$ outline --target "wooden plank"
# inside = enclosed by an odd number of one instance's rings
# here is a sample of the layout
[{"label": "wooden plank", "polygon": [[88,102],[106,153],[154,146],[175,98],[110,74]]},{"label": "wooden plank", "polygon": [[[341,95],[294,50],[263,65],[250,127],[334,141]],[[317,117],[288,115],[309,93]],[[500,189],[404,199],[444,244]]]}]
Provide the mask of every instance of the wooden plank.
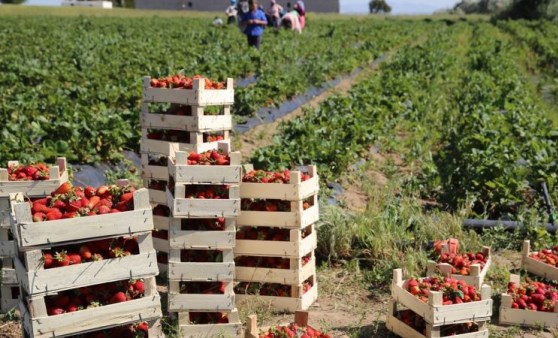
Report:
[{"label": "wooden plank", "polygon": [[234,278],[235,268],[233,249],[227,249],[222,251],[222,262],[183,262],[181,259],[181,249],[170,249],[169,262],[168,279],[174,281],[225,281],[232,282]]},{"label": "wooden plank", "polygon": [[152,210],[148,200],[147,189],[138,189],[134,194],[134,210],[125,212],[68,219],[33,223],[31,216],[31,209],[28,203],[14,203],[16,225],[14,225],[16,243],[20,250],[33,250],[39,247],[50,247],[55,243],[59,243],[104,237],[110,237],[124,235],[130,235],[134,233],[153,230],[153,221]]},{"label": "wooden plank", "polygon": [[161,180],[168,181],[169,177],[168,170],[168,165],[166,166],[153,165],[149,164],[148,154],[141,154],[142,164],[141,163],[142,169],[141,175],[142,179],[148,179]]},{"label": "wooden plank", "polygon": [[469,285],[475,286],[475,288],[480,289],[484,283],[484,279],[491,265],[490,247],[483,247],[483,254],[488,258],[483,269],[481,269],[479,264],[472,264],[471,266],[470,275],[452,274],[452,265],[445,263],[437,263],[433,261],[429,261],[427,264],[427,276],[433,276],[437,274],[441,274],[444,276],[449,276],[458,280],[463,280]]},{"label": "wooden plank", "polygon": [[146,129],[142,132],[144,135],[141,140],[140,145],[140,152],[146,154],[156,154],[168,156],[172,155],[168,147],[173,147],[177,149],[177,151],[184,151],[188,152],[193,151],[198,153],[203,152],[210,150],[214,150],[218,149],[220,143],[227,142],[225,143],[230,143],[230,139],[226,137],[223,140],[211,142],[187,143],[148,139]]},{"label": "wooden plank", "polygon": [[234,218],[227,218],[225,221],[225,229],[222,231],[203,230],[197,231],[193,231],[181,230],[181,219],[174,219],[170,225],[170,247],[174,249],[231,249],[235,247],[236,239],[236,228]]},{"label": "wooden plank", "polygon": [[173,103],[187,105],[205,106],[214,105],[230,105],[234,104],[234,93],[233,78],[228,78],[226,82],[226,89],[219,90],[213,89],[205,89],[203,83],[204,79],[194,79],[194,89],[180,89],[158,88],[151,87],[150,85],[151,77],[144,77],[143,100],[145,102],[150,102]]},{"label": "wooden plank", "polygon": [[319,206],[316,202],[313,206],[305,210],[299,209],[294,211],[286,212],[251,211],[243,210],[237,218],[237,225],[242,226],[264,226],[284,228],[294,229],[298,228],[302,228],[315,223],[319,220],[320,215],[319,210]]},{"label": "wooden plank", "polygon": [[0,302],[0,312],[5,313],[9,312],[12,308],[17,308],[19,303],[19,287],[16,285],[8,285],[2,284],[0,287],[0,295],[1,293]]},{"label": "wooden plank", "polygon": [[[240,164],[241,158],[240,152],[233,152],[229,153],[231,165],[224,166],[212,165],[189,165],[187,164],[188,153],[179,151],[175,153],[176,159],[169,157],[169,173],[175,180],[176,184],[193,183],[206,183],[229,184],[239,184],[241,181],[242,169]],[[228,147],[230,143],[221,143]]]},{"label": "wooden plank", "polygon": [[161,204],[166,205],[168,205],[167,195],[165,191],[156,190],[154,189],[148,189],[149,193],[149,199],[151,203]]},{"label": "wooden plank", "polygon": [[[319,178],[317,174],[317,170],[315,166],[308,166],[306,167],[301,167],[300,170],[292,171],[290,181],[288,184],[275,183],[258,183],[242,182],[240,188],[240,194],[241,198],[268,199],[277,199],[291,201],[299,201],[319,193]],[[301,174],[306,171],[312,177],[304,182],[301,181]]]},{"label": "wooden plank", "polygon": [[235,295],[233,289],[233,282],[228,282],[225,288],[225,294],[181,294],[179,287],[180,282],[170,280],[169,283],[168,308],[170,312],[195,311],[222,311],[235,309]]},{"label": "wooden plank", "polygon": [[154,229],[159,230],[165,230],[169,231],[170,229],[170,218],[168,217],[162,216],[158,216],[154,215],[153,218],[154,225]]},{"label": "wooden plank", "polygon": [[431,291],[429,295],[429,303],[424,303],[407,291],[407,280],[403,280],[403,274],[401,269],[395,269],[393,273],[392,294],[394,300],[415,312],[420,316],[424,318],[426,322],[434,326],[453,324],[475,321],[484,321],[484,318],[490,318],[492,315],[492,303],[490,287],[485,284],[480,291],[481,295],[481,300],[479,301],[460,304],[446,305],[442,305],[442,293]]},{"label": "wooden plank", "polygon": [[300,230],[290,230],[290,241],[278,241],[250,240],[240,239],[236,240],[235,252],[235,256],[253,256],[276,257],[301,258],[316,249],[317,245],[317,235],[312,224],[312,232],[306,238],[302,239]]},{"label": "wooden plank", "polygon": [[2,276],[2,285],[19,286],[18,282],[15,269],[13,268],[9,268],[4,266],[0,272]]},{"label": "wooden plank", "polygon": [[169,242],[169,240],[153,237],[153,246],[156,251],[159,251],[168,253],[170,249]]},{"label": "wooden plank", "polygon": [[[151,277],[149,281],[146,281],[146,295],[142,298],[128,301],[121,303],[102,306],[54,316],[40,315],[33,316],[31,306],[22,301],[20,305],[24,329],[36,338],[46,338],[62,336],[85,332],[94,331],[99,328],[120,326],[137,322],[156,320],[162,318],[161,303],[159,295],[154,287],[147,288],[148,284],[155,284],[154,277]],[[40,301],[40,299],[35,299],[35,302]],[[30,299],[28,304],[33,304]],[[42,301],[44,304],[44,297]]]},{"label": "wooden plank", "polygon": [[[49,174],[51,179],[40,181],[8,181],[7,169],[0,169],[0,197],[7,197],[13,193],[22,193],[30,197],[40,197],[48,195],[59,187],[63,183],[68,181],[67,164],[65,158],[61,157],[57,159],[57,164],[49,166]],[[10,161],[7,163],[19,163],[16,161]]]},{"label": "wooden plank", "polygon": [[312,276],[316,274],[316,262],[313,254],[312,257],[304,266],[300,266],[300,259],[291,259],[291,265],[297,260],[299,264],[295,269],[282,269],[263,267],[252,267],[236,266],[235,274],[236,274],[235,280],[243,282],[279,283],[282,284],[300,284]]},{"label": "wooden plank", "polygon": [[[386,315],[386,326],[388,330],[403,338],[418,338],[439,337],[443,335],[438,331],[430,335],[426,336],[421,333],[417,331],[400,320],[394,315],[394,302],[390,302],[388,306],[388,312]],[[470,333],[455,335],[451,337],[464,338],[486,338],[490,337],[488,327],[483,324],[479,331]]]},{"label": "wooden plank", "polygon": [[267,303],[271,309],[276,310],[292,312],[299,310],[308,310],[311,305],[318,299],[318,287],[316,283],[313,287],[300,297],[278,297],[272,296],[250,295],[236,294],[237,305],[247,304],[254,301]]},{"label": "wooden plank", "polygon": [[[36,259],[28,259],[29,262],[22,262],[19,258],[15,258],[16,272],[22,288],[28,295],[41,295],[54,294],[61,291],[87,286],[112,282],[129,278],[139,279],[158,275],[156,256],[151,235],[147,233],[140,236],[139,241],[141,241],[139,254],[118,258],[104,260],[48,269],[44,269],[41,262]],[[40,253],[28,252],[29,256],[41,257]],[[149,250],[142,250],[141,247],[149,247]]]},{"label": "wooden plank", "polygon": [[231,311],[226,311],[230,323],[216,324],[199,324],[191,323],[188,312],[180,312],[178,315],[178,324],[180,331],[181,338],[194,338],[217,337],[242,337],[242,324],[239,317],[237,308]]},{"label": "wooden plank", "polygon": [[149,129],[167,129],[188,131],[197,132],[215,132],[228,130],[232,130],[233,125],[232,120],[232,115],[212,115],[190,116],[182,116],[167,114],[159,114],[149,113],[146,108],[140,115],[140,120],[142,128]]},{"label": "wooden plank", "polygon": [[534,327],[539,328],[543,327],[548,328],[553,328],[558,326],[558,307],[556,307],[554,312],[533,311],[521,309],[515,309],[511,308],[513,300],[511,296],[507,294],[501,294],[501,305],[499,311],[499,325],[517,325],[527,327]]},{"label": "wooden plank", "polygon": [[0,196],[0,232],[2,228],[9,228],[11,225],[11,209],[10,200],[9,196]]},{"label": "wooden plank", "polygon": [[[173,217],[181,218],[185,217],[190,218],[216,218],[223,217],[227,218],[232,217],[237,217],[240,213],[240,198],[238,198],[238,186],[229,186],[229,199],[197,199],[175,198],[167,188],[167,196]],[[176,185],[175,192],[177,196],[184,196],[184,192],[180,193],[180,185]]]},{"label": "wooden plank", "polygon": [[15,241],[11,240],[9,241],[0,241],[0,257],[14,257],[16,252],[15,245]]},{"label": "wooden plank", "polygon": [[526,239],[523,243],[522,256],[522,268],[531,273],[540,277],[550,280],[558,280],[558,268],[549,264],[547,264],[539,260],[535,260],[529,256],[533,253],[530,250],[530,241]]}]

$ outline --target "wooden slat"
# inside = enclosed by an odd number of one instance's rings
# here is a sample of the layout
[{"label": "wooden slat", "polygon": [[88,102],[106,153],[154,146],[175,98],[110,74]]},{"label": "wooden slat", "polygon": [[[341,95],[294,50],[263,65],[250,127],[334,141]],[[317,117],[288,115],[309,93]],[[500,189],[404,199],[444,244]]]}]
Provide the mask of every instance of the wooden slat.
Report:
[{"label": "wooden slat", "polygon": [[501,294],[501,305],[499,311],[499,325],[516,325],[528,327],[534,327],[538,328],[542,327],[549,328],[553,328],[558,326],[558,307],[555,307],[555,312],[532,311],[520,309],[515,309],[511,308],[513,300],[511,296],[507,294]]},{"label": "wooden slat", "polygon": [[[176,153],[176,161],[171,156],[169,159],[169,172],[177,184],[190,183],[206,183],[229,184],[239,184],[241,181],[241,176],[242,170],[240,164],[241,156],[239,152],[228,153],[231,159],[231,165],[223,166],[212,165],[208,166],[204,165],[186,165],[188,154],[180,151]],[[223,143],[228,146],[229,146],[229,143]]]},{"label": "wooden slat", "polygon": [[225,229],[222,231],[209,231],[205,230],[195,231],[191,231],[181,230],[181,219],[172,219],[170,226],[170,247],[174,249],[231,249],[235,247],[236,228],[234,218],[227,218],[225,221]]},{"label": "wooden slat", "polygon": [[303,209],[287,212],[250,211],[244,210],[243,209],[237,219],[237,225],[242,226],[264,226],[284,228],[294,229],[298,228],[302,228],[315,223],[319,220],[319,206],[316,202],[313,206],[305,210],[301,210]]},{"label": "wooden slat", "polygon": [[151,129],[167,129],[188,131],[197,132],[215,132],[228,130],[232,130],[232,115],[202,115],[197,117],[195,116],[182,116],[166,114],[154,114],[144,110],[140,115],[140,120],[142,128]]},{"label": "wooden slat", "polygon": [[301,180],[301,171],[291,171],[291,178],[290,183],[286,184],[276,183],[258,183],[242,182],[240,188],[240,194],[241,198],[270,199],[277,199],[291,201],[299,201],[319,193],[319,178],[317,175],[317,170],[315,166],[309,166],[307,167],[302,167],[302,171],[308,172],[311,176],[311,178],[303,182]]},{"label": "wooden slat", "polygon": [[169,285],[168,308],[170,312],[195,311],[223,311],[235,309],[235,295],[233,289],[233,282],[227,282],[225,289],[225,294],[180,294],[179,287],[180,282],[170,280]]},{"label": "wooden slat", "polygon": [[235,268],[234,257],[232,249],[223,250],[222,256],[224,261],[220,262],[181,262],[181,250],[177,249],[171,249],[169,257],[169,263],[168,278],[172,281],[227,281],[231,282],[234,278]]},{"label": "wooden slat", "polygon": [[226,89],[221,90],[209,89],[205,89],[203,83],[204,79],[198,79],[194,80],[194,89],[178,89],[156,88],[150,86],[151,77],[144,77],[143,98],[144,102],[175,103],[177,104],[203,106],[216,105],[230,105],[234,104],[234,95],[233,78],[228,78],[226,82]]},{"label": "wooden slat", "polygon": [[255,301],[262,302],[269,304],[270,308],[276,310],[294,312],[298,310],[308,310],[313,303],[318,299],[318,287],[316,283],[313,287],[300,297],[278,297],[272,296],[250,295],[236,294],[237,305],[238,303],[240,305]]},{"label": "wooden slat", "polygon": [[252,256],[275,257],[301,258],[316,249],[317,245],[317,234],[312,227],[312,233],[302,240],[300,230],[290,230],[290,241],[273,241],[240,239],[236,240],[235,252],[235,256]]},{"label": "wooden slat", "polygon": [[12,289],[19,289],[18,285],[12,285],[2,284],[0,287],[0,292],[2,295],[0,299],[0,313],[6,313],[12,309],[18,307],[19,301],[19,297],[12,297]]},{"label": "wooden slat", "polygon": [[[269,283],[292,284],[300,284],[312,276],[316,274],[316,262],[313,254],[312,258],[303,266],[292,269],[282,269],[262,267],[250,267],[236,266],[235,275],[236,273],[235,280],[241,282],[254,282]],[[300,259],[291,259],[291,265],[295,260],[300,263]]]},{"label": "wooden slat", "polygon": [[[179,218],[185,217],[190,218],[216,218],[223,217],[227,218],[232,217],[237,217],[240,212],[240,200],[238,197],[238,186],[229,186],[229,199],[197,199],[175,198],[167,188],[167,198],[173,216]],[[184,196],[184,190],[180,191],[179,189],[180,185],[177,185],[175,192],[177,196]]]},{"label": "wooden slat", "polygon": [[178,315],[178,325],[180,329],[181,338],[197,338],[220,337],[242,337],[242,324],[239,317],[237,308],[228,312],[229,323],[223,324],[200,324],[190,323],[189,318],[189,312],[180,312]]}]

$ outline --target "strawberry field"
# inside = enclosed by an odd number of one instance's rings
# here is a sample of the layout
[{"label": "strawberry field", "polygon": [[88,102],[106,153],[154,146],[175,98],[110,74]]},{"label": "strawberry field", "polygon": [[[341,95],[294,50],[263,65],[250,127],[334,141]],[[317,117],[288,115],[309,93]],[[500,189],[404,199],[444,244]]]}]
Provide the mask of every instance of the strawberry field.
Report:
[{"label": "strawberry field", "polygon": [[[146,187],[185,204],[190,200],[217,200],[239,206],[218,217],[191,218],[189,209],[178,224],[140,235],[140,241],[155,239],[167,242],[177,230],[186,236],[195,231],[223,232],[221,241],[236,241],[239,255],[228,247],[200,251],[193,247],[176,247],[165,253],[187,269],[194,263],[236,264],[236,274],[253,277],[255,269],[264,265],[271,273],[253,282],[229,278],[203,281],[173,280],[177,307],[210,294],[217,303],[237,299],[241,319],[254,312],[267,323],[285,323],[284,319],[256,301],[239,301],[243,297],[294,298],[319,291],[318,304],[310,308],[312,325],[333,336],[384,337],[391,331],[405,337],[475,333],[479,336],[512,337],[526,333],[541,334],[558,323],[555,284],[549,281],[556,273],[558,240],[553,232],[553,210],[545,203],[542,182],[548,187],[550,205],[558,204],[558,64],[556,23],[541,21],[490,21],[483,17],[377,18],[311,15],[303,35],[266,30],[261,52],[246,48],[244,36],[233,26],[214,27],[205,15],[118,11],[108,15],[74,11],[42,15],[31,9],[9,7],[5,14],[0,7],[0,135],[0,168],[10,160],[32,163],[65,156],[71,164],[119,163],[125,151],[140,152],[143,76],[151,76],[151,88],[180,87],[192,89],[192,80],[181,76],[167,81],[164,77],[175,74],[208,76],[210,90],[225,89],[226,78],[235,78],[234,101],[230,111],[235,125],[242,125],[262,108],[275,108],[336,78],[346,81],[345,87],[326,90],[326,94],[267,128],[268,134],[256,129],[232,136],[231,146],[242,153],[242,163],[252,163],[255,171],[245,169],[237,183],[294,185],[287,167],[316,165],[299,176],[299,184],[315,184],[312,194],[286,199],[282,189],[274,197],[248,196],[228,182],[175,182],[173,175],[148,179]],[[110,188],[115,191],[84,190],[85,202],[74,196],[38,199],[31,205],[34,222],[65,221],[88,207],[92,216],[131,211],[134,188]],[[48,246],[41,241],[44,269],[51,271],[72,265],[147,254],[137,243],[114,233],[119,250],[114,250],[101,241]],[[227,167],[240,158],[214,151],[184,154],[184,168],[201,165]],[[9,180],[49,180],[49,169],[37,164],[9,172]],[[126,300],[134,302],[140,293],[120,276],[107,285],[121,294],[104,297],[101,305],[120,303],[126,289],[135,295]],[[190,322],[223,323],[239,314],[227,308],[222,317],[206,312],[189,312]],[[319,214],[320,221],[291,229],[275,223],[281,217]],[[515,227],[472,228],[463,226],[465,219],[514,221]],[[148,128],[144,138],[161,142],[195,134],[185,130],[172,134]],[[149,102],[158,110],[177,117],[194,114],[180,106]],[[45,298],[47,312],[63,311],[59,303],[74,294],[67,292]],[[146,157],[146,166],[175,168],[172,157]],[[298,241],[308,246],[317,237],[317,247],[313,250],[286,255],[288,246]],[[166,317],[162,325],[168,337],[179,337],[176,321]],[[228,138],[228,130],[219,135],[200,133],[200,141],[211,143]],[[266,336],[300,330],[292,324],[266,330]],[[172,213],[161,204],[152,213],[163,218]],[[530,324],[535,314],[545,312],[542,325]],[[116,174],[138,180],[138,169]],[[433,308],[445,315],[444,326],[430,312]],[[460,303],[465,303],[483,315],[471,316]],[[228,218],[239,214],[240,222],[234,231]],[[247,215],[273,215],[255,223]],[[450,248],[448,238],[459,239],[459,250]],[[319,266],[317,276],[306,273],[314,262]],[[284,281],[286,277],[299,281],[299,289]],[[297,265],[304,273],[287,275]],[[379,68],[369,64],[380,57]],[[509,271],[521,273],[521,281]],[[206,108],[208,116],[218,113]],[[361,75],[349,77],[357,69]]]}]

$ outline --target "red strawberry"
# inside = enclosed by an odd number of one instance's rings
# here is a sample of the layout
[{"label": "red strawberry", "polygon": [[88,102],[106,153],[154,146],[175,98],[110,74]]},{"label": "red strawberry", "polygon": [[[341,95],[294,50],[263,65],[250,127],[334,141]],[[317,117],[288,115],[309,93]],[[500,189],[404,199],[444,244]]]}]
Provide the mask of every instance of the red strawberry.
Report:
[{"label": "red strawberry", "polygon": [[81,264],[82,260],[80,254],[72,253],[68,254],[70,265],[79,264]]},{"label": "red strawberry", "polygon": [[54,307],[52,308],[48,308],[47,312],[49,316],[53,316],[58,315],[65,313],[64,309],[58,307]]},{"label": "red strawberry", "polygon": [[52,268],[54,261],[54,259],[51,253],[43,253],[43,257],[42,259],[44,264],[44,268],[47,269]]},{"label": "red strawberry", "polygon": [[65,194],[71,191],[72,189],[72,184],[69,182],[65,182],[52,193],[52,196],[60,194]]},{"label": "red strawberry", "polygon": [[46,215],[42,212],[37,212],[33,214],[33,222],[41,222],[45,221],[46,217]]},{"label": "red strawberry", "polygon": [[92,256],[92,255],[91,251],[89,247],[85,245],[81,245],[83,246],[80,246],[79,251],[80,255],[83,260],[90,260]]},{"label": "red strawberry", "polygon": [[55,266],[57,267],[61,267],[70,265],[70,259],[66,252],[67,251],[62,250],[64,251],[56,252],[54,256],[55,262]]},{"label": "red strawberry", "polygon": [[86,186],[84,190],[84,193],[87,198],[90,198],[96,195],[96,189],[90,186]]},{"label": "red strawberry", "polygon": [[110,302],[111,304],[124,302],[127,300],[126,295],[125,293],[121,292],[117,292],[117,293],[113,295],[113,296],[110,300]]},{"label": "red strawberry", "polygon": [[58,220],[62,218],[62,213],[56,209],[58,211],[53,211],[46,214],[46,219],[49,221],[54,220]]}]

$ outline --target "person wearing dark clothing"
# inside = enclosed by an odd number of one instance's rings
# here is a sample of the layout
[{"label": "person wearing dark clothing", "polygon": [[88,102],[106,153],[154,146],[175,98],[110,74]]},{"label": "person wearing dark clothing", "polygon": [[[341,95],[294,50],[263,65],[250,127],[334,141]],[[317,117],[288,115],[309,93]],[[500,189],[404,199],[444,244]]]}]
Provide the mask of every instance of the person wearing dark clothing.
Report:
[{"label": "person wearing dark clothing", "polygon": [[259,50],[261,44],[264,28],[268,24],[266,16],[264,12],[258,8],[258,4],[256,0],[251,0],[249,4],[249,12],[243,15],[241,24],[245,26],[243,30],[247,37],[249,47],[252,46]]}]

